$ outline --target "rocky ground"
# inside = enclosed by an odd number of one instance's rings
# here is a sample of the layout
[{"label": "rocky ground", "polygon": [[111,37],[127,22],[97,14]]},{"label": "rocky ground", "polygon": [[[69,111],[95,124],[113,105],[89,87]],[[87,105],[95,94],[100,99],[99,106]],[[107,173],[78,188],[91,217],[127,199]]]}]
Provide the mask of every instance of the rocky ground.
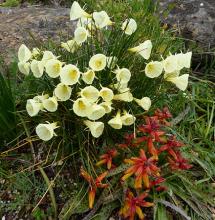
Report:
[{"label": "rocky ground", "polygon": [[[0,8],[0,54],[10,54],[10,51],[16,50],[22,42],[28,43],[30,39],[28,34],[31,33],[38,42],[48,39],[50,37],[58,40],[60,35],[64,35],[71,34],[73,29],[73,24],[69,20],[69,8],[53,8],[41,6],[28,6],[23,8]],[[180,34],[186,38],[193,39],[197,41],[202,46],[207,48],[215,46],[215,0],[160,0],[161,10],[161,16],[164,10],[168,8],[168,5],[173,6],[173,8],[166,19],[164,21],[172,26],[174,25],[178,30]]]}]

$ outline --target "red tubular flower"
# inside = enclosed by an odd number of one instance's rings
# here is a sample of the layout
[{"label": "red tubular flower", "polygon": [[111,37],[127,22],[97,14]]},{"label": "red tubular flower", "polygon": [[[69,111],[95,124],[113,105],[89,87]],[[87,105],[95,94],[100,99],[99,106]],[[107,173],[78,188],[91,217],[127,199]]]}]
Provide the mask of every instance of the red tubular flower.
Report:
[{"label": "red tubular flower", "polygon": [[142,188],[142,181],[147,189],[150,185],[149,180],[149,176],[160,176],[159,172],[159,168],[155,165],[156,160],[154,157],[150,157],[148,160],[143,149],[141,149],[140,152],[140,157],[133,157],[130,159],[125,159],[125,163],[131,164],[132,166],[126,170],[123,177],[122,178],[123,181],[130,177],[130,176],[135,175],[135,183],[134,187],[137,189],[138,188]]},{"label": "red tubular flower", "polygon": [[177,141],[175,136],[171,136],[167,141],[167,143],[166,144],[161,146],[158,151],[160,153],[164,151],[166,151],[172,156],[175,158],[177,157],[177,156],[174,150],[178,150],[176,149],[179,148],[183,146],[184,144],[178,141]]},{"label": "red tubular flower", "polygon": [[135,137],[134,133],[128,134],[130,133],[126,133],[124,137],[124,143],[120,144],[117,145],[121,148],[126,148],[131,146],[133,146],[131,147],[136,146],[134,142],[133,144]]},{"label": "red tubular flower", "polygon": [[113,163],[112,165],[112,160],[118,153],[116,149],[112,149],[108,151],[107,152],[107,153],[100,156],[101,161],[100,159],[99,163],[98,161],[96,165],[99,166],[103,164],[107,164],[107,168],[108,170],[114,167]]},{"label": "red tubular flower", "polygon": [[80,172],[82,177],[89,183],[89,194],[88,192],[89,200],[89,208],[92,208],[94,203],[95,197],[96,192],[97,188],[104,188],[108,187],[108,184],[104,184],[100,182],[105,178],[108,173],[109,172],[105,172],[103,173],[94,180],[86,171],[81,168]]},{"label": "red tubular flower", "polygon": [[165,120],[173,117],[172,116],[168,108],[166,107],[164,107],[163,110],[161,110],[158,108],[155,112],[155,116],[157,116],[159,121],[163,124],[167,126],[170,126],[170,123]]},{"label": "red tubular flower", "polygon": [[142,211],[141,207],[149,207],[153,206],[153,203],[149,202],[146,202],[145,199],[148,195],[147,193],[143,193],[140,195],[136,197],[135,198],[133,194],[129,189],[126,194],[125,202],[123,207],[120,210],[120,215],[122,215],[124,219],[125,218],[129,218],[129,220],[134,220],[135,216],[135,214],[137,214],[140,220],[142,220],[144,219],[144,215]]},{"label": "red tubular flower", "polygon": [[159,121],[157,116],[152,116],[154,117],[145,117],[145,121],[146,123],[145,125],[139,126],[138,131],[142,132],[143,133],[148,133],[153,140],[158,141],[160,140],[160,136],[164,135],[165,133],[164,131],[160,130],[161,125],[160,127]]},{"label": "red tubular flower", "polygon": [[187,160],[181,156],[180,152],[175,152],[175,156],[173,158],[175,159],[170,158],[170,157],[168,158],[169,162],[170,165],[172,170],[184,170],[189,169],[193,166],[187,162],[189,161]]},{"label": "red tubular flower", "polygon": [[160,184],[161,184],[166,181],[165,180],[164,178],[160,176],[161,177],[157,177],[152,181],[150,181],[150,188],[151,188],[155,186],[157,186],[156,188],[156,192],[157,190],[158,192],[167,190],[167,187],[165,186],[160,186]]}]

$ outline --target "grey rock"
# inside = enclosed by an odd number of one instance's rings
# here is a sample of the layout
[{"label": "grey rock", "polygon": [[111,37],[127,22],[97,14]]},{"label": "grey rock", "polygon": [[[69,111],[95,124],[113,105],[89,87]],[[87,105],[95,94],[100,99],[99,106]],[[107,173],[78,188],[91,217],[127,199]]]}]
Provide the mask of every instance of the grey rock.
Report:
[{"label": "grey rock", "polygon": [[167,8],[169,4],[174,4],[173,8],[170,12],[166,19],[162,20],[170,25],[175,26],[178,30],[185,38],[189,38],[198,42],[201,46],[206,48],[215,46],[215,0],[160,0],[160,6],[163,11]]}]

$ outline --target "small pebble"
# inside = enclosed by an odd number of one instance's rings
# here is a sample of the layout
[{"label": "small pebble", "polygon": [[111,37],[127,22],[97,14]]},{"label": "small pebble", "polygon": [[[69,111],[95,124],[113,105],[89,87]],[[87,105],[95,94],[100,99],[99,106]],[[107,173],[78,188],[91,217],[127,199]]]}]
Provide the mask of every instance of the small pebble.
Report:
[{"label": "small pebble", "polygon": [[204,5],[204,3],[200,3],[200,6],[203,7]]}]

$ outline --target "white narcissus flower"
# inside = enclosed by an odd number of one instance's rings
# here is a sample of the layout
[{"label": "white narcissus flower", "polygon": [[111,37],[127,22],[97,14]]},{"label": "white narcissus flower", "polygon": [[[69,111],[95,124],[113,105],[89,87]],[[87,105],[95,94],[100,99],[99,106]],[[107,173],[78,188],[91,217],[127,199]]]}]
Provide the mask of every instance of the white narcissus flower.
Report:
[{"label": "white narcissus flower", "polygon": [[137,28],[137,24],[135,20],[131,18],[130,19],[126,19],[122,25],[121,29],[122,27],[122,30],[126,33],[124,34],[131,35],[135,32]]},{"label": "white narcissus flower", "polygon": [[34,58],[38,56],[41,52],[39,48],[33,48],[32,53],[32,57],[34,57]]},{"label": "white narcissus flower", "polygon": [[121,83],[122,84],[128,83],[131,77],[131,73],[129,69],[125,68],[120,68],[122,69],[118,69],[114,71],[116,74],[117,81]]},{"label": "white narcissus flower", "polygon": [[95,24],[97,28],[101,29],[109,25],[112,25],[113,23],[110,19],[110,18],[105,11],[101,11],[99,12],[95,12],[93,13],[93,17]]},{"label": "white narcissus flower", "polygon": [[180,72],[181,71],[177,71],[170,73],[166,73],[165,71],[164,75],[164,79],[167,81],[171,81],[168,79],[174,78],[178,76],[179,76]]},{"label": "white narcissus flower", "polygon": [[97,89],[93,86],[89,86],[85,87],[84,89],[82,89],[80,93],[81,97],[85,98],[86,99],[90,102],[94,102],[97,101],[98,97],[99,99],[99,93],[98,89]]},{"label": "white narcissus flower", "polygon": [[30,65],[32,73],[33,73],[34,77],[39,78],[43,75],[44,69],[44,65],[42,61],[34,60],[32,60],[31,65]]},{"label": "white narcissus flower", "polygon": [[102,87],[102,88],[99,93],[100,97],[102,97],[103,100],[107,102],[111,101],[113,99],[114,95],[113,91],[110,89],[106,87]]},{"label": "white narcissus flower", "polygon": [[180,76],[177,76],[173,77],[175,76],[170,76],[165,79],[167,81],[169,81],[175,84],[177,88],[178,88],[183,91],[185,91],[188,85],[188,82],[189,74],[184,74]]},{"label": "white narcissus flower", "polygon": [[114,56],[109,56],[111,57],[107,57],[107,66],[109,69],[113,69],[116,65],[118,60],[118,58]]},{"label": "white narcissus flower", "polygon": [[163,67],[166,73],[171,73],[177,71],[178,69],[177,57],[175,55],[171,55],[169,56],[164,60],[163,61]]},{"label": "white narcissus flower", "polygon": [[92,18],[85,17],[81,17],[78,21],[77,23],[77,27],[84,27],[90,30],[91,30],[92,20]]},{"label": "white narcissus flower", "polygon": [[57,57],[50,51],[44,51],[43,55],[42,60],[44,64],[45,65],[47,61],[51,60],[52,59],[57,59]]},{"label": "white narcissus flower", "polygon": [[77,83],[80,77],[80,72],[78,68],[75,65],[69,64],[67,65],[66,65],[61,69],[60,76],[61,82],[65,84],[66,85],[73,85]]},{"label": "white narcissus flower", "polygon": [[84,17],[91,17],[91,15],[84,11],[77,1],[74,1],[71,7],[70,14],[70,20],[74,20]]},{"label": "white narcissus flower", "polygon": [[44,100],[49,98],[49,95],[47,94],[43,94],[41,95],[35,96],[33,99],[38,102],[42,103],[43,101]]},{"label": "white narcissus flower", "polygon": [[152,48],[152,44],[151,40],[146,40],[146,41],[142,43],[138,46],[133,48],[128,49],[129,51],[137,53],[141,55],[144,59],[148,60],[150,57]]},{"label": "white narcissus flower", "polygon": [[112,99],[120,101],[129,102],[133,101],[133,96],[129,89],[127,88],[123,90],[122,89],[120,94],[118,94],[114,95],[114,98]]},{"label": "white narcissus flower", "polygon": [[31,51],[25,46],[27,45],[22,44],[19,49],[18,52],[18,56],[19,62],[25,63],[30,60],[30,59],[32,55]]},{"label": "white narcissus flower", "polygon": [[54,137],[52,136],[56,136],[56,135],[54,131],[57,127],[58,129],[57,123],[48,123],[46,124],[39,124],[36,128],[36,133],[40,139],[44,141],[48,141]]},{"label": "white narcissus flower", "polygon": [[67,85],[63,84],[64,83],[59,83],[54,90],[54,93],[57,98],[61,101],[65,101],[69,100],[71,96],[72,88]]},{"label": "white narcissus flower", "polygon": [[80,27],[76,28],[76,29],[74,33],[74,40],[78,43],[76,44],[80,44],[86,41],[89,35],[88,30],[83,27]]},{"label": "white narcissus flower", "polygon": [[134,116],[131,114],[130,114],[124,110],[124,114],[125,115],[121,116],[122,124],[125,126],[129,126],[133,124],[134,124],[135,120],[136,120],[135,116]]},{"label": "white narcissus flower", "polygon": [[108,123],[112,128],[117,129],[121,129],[122,127],[122,119],[121,118],[120,111],[118,111],[115,117],[109,120]]},{"label": "white narcissus flower", "polygon": [[94,122],[87,120],[85,120],[84,123],[90,130],[91,133],[93,137],[97,138],[102,135],[104,128],[104,123],[102,122]]},{"label": "white narcissus flower", "polygon": [[82,74],[82,80],[87,84],[92,84],[94,80],[95,76],[95,72],[93,70],[89,69],[85,72],[83,73]]},{"label": "white narcissus flower", "polygon": [[26,109],[29,115],[30,116],[32,117],[37,115],[42,108],[42,104],[39,102],[33,99],[28,99],[26,105]]},{"label": "white narcissus flower", "polygon": [[177,60],[178,68],[178,70],[180,70],[184,68],[190,68],[191,64],[192,52],[188,52],[184,54],[183,53],[177,54],[175,55]]},{"label": "white narcissus flower", "polygon": [[117,90],[121,93],[122,93],[126,90],[128,90],[127,86],[128,88],[128,83],[123,83],[119,82],[113,85],[111,85],[112,87],[110,88],[113,88]]},{"label": "white narcissus flower", "polygon": [[150,109],[151,105],[151,99],[148,97],[143,97],[142,99],[138,99],[134,98],[134,101],[141,107],[145,110],[148,111]]},{"label": "white narcissus flower", "polygon": [[49,98],[42,101],[43,106],[47,111],[51,112],[55,112],[57,110],[58,106],[57,97],[53,96],[54,97],[49,97]]},{"label": "white narcissus flower", "polygon": [[148,63],[145,68],[145,73],[147,77],[151,78],[155,78],[161,75],[163,70],[163,66],[162,62],[156,61],[152,61]]},{"label": "white narcissus flower", "polygon": [[88,116],[90,110],[91,104],[87,99],[83,98],[78,98],[73,104],[73,110],[75,114],[81,117],[85,117]]},{"label": "white narcissus flower", "polygon": [[23,62],[19,62],[18,65],[19,71],[25,75],[29,75],[30,69],[30,63],[26,62],[28,63]]},{"label": "white narcissus flower", "polygon": [[62,67],[62,62],[56,59],[50,59],[52,60],[48,60],[45,65],[46,72],[49,76],[49,77],[53,78],[57,78],[60,74]]},{"label": "white narcissus flower", "polygon": [[99,106],[102,106],[105,110],[106,115],[107,114],[111,112],[112,110],[112,105],[111,107],[112,103],[113,102],[103,102],[99,104],[101,105]]},{"label": "white narcissus flower", "polygon": [[93,56],[92,56],[89,62],[89,66],[92,70],[96,71],[100,71],[103,70],[106,66],[107,61],[106,61],[107,59],[105,55],[103,54],[97,54]]},{"label": "white narcissus flower", "polygon": [[64,42],[61,43],[61,47],[68,51],[68,52],[73,53],[78,49],[80,45],[79,46],[75,40],[70,40],[64,43]]},{"label": "white narcissus flower", "polygon": [[104,108],[105,107],[101,107],[103,106],[97,104],[93,104],[90,108],[88,113],[87,116],[90,120],[97,120],[101,118],[105,115],[106,112]]}]

